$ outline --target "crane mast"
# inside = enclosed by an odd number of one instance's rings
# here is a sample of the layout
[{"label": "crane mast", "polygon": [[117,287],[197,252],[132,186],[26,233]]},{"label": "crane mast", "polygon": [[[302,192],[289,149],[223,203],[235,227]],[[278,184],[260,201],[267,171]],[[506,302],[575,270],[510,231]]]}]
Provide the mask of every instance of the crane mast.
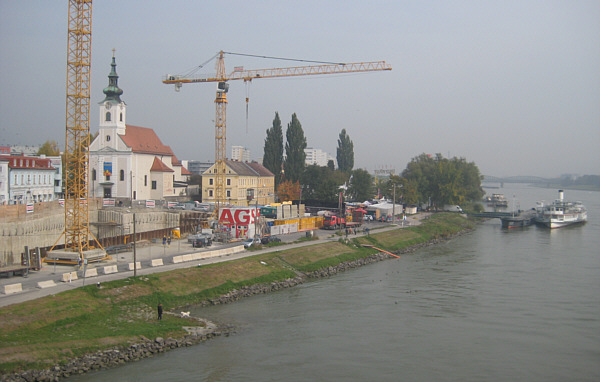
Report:
[{"label": "crane mast", "polygon": [[75,262],[85,259],[85,254],[91,250],[90,243],[92,239],[102,248],[89,230],[88,176],[90,133],[90,82],[91,60],[92,12],[92,0],[69,0],[68,26],[67,73],[66,102],[66,133],[64,159],[65,163],[65,229],[63,234],[65,242],[65,251],[55,251],[52,256]]},{"label": "crane mast", "polygon": [[227,94],[229,85],[226,81],[235,80],[253,81],[253,79],[266,78],[302,76],[325,74],[334,74],[391,70],[391,66],[382,61],[332,64],[300,66],[252,70],[237,69],[227,75],[225,69],[224,56],[225,52],[221,51],[217,54],[216,75],[195,78],[176,75],[167,75],[162,82],[166,84],[174,84],[177,92],[184,83],[193,83],[214,82],[218,83],[215,102],[216,106],[215,133],[215,190],[216,216],[219,217],[220,204],[225,201],[226,159],[226,116]]}]

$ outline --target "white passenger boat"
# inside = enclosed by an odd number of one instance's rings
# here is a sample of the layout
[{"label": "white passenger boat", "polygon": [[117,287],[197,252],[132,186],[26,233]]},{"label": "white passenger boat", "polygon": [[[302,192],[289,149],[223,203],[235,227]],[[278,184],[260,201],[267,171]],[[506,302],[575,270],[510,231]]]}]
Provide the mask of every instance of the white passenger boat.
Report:
[{"label": "white passenger boat", "polygon": [[552,229],[555,228],[559,228],[574,224],[583,223],[587,222],[587,212],[585,206],[580,202],[572,202],[564,200],[564,190],[558,190],[559,198],[551,204],[547,205],[540,204],[537,208],[536,222]]}]

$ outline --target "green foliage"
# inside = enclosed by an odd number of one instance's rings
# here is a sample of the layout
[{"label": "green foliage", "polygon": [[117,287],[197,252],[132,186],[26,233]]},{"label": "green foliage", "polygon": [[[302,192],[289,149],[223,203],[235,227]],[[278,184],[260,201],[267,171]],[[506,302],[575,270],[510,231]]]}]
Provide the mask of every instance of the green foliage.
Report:
[{"label": "green foliage", "polygon": [[361,201],[370,200],[373,196],[374,191],[373,188],[373,180],[370,174],[366,170],[362,169],[358,169],[353,171],[349,182],[349,186],[347,191],[348,197],[352,200],[357,201]]},{"label": "green foliage", "polygon": [[51,141],[46,141],[40,148],[37,153],[37,155],[56,156],[60,155],[60,149],[57,142],[53,140],[49,140]]},{"label": "green foliage", "polygon": [[440,207],[446,204],[462,204],[466,201],[475,200],[480,200],[484,194],[481,185],[482,177],[477,166],[472,162],[468,162],[463,158],[445,159],[440,153],[433,157],[426,154],[422,154],[412,159],[403,172],[401,177],[391,178],[392,181],[402,185],[404,196],[408,199],[404,202],[411,204],[421,204],[431,201],[432,205]]},{"label": "green foliage", "polygon": [[354,161],[353,142],[347,134],[345,129],[343,129],[339,135],[337,153],[336,158],[338,163],[338,167],[340,171],[344,172],[349,174],[352,170],[354,166]]},{"label": "green foliage", "polygon": [[327,167],[323,167],[315,165],[311,165],[306,167],[302,175],[301,182],[303,189],[302,200],[317,200],[325,204],[336,204],[338,200],[338,194],[340,191],[340,186],[344,184],[346,180],[346,175],[339,171],[332,170]]},{"label": "green foliage", "polygon": [[277,187],[281,181],[281,173],[283,161],[283,135],[281,121],[278,113],[276,112],[271,128],[267,130],[267,134],[264,145],[263,165],[275,175],[275,186]]},{"label": "green foliage", "polygon": [[286,158],[284,163],[285,175],[286,180],[289,180],[294,182],[300,180],[302,174],[305,166],[305,159],[306,155],[304,150],[307,146],[307,144],[302,127],[295,113],[294,113],[290,122],[287,127],[286,134],[286,145],[285,143]]}]

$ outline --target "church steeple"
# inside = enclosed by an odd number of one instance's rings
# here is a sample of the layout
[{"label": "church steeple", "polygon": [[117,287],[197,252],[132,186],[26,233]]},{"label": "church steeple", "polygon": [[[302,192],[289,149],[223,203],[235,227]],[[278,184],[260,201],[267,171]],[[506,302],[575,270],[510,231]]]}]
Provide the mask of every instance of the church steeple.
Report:
[{"label": "church steeple", "polygon": [[119,96],[123,94],[123,90],[118,87],[118,76],[116,72],[116,63],[114,53],[114,48],[113,50],[113,54],[111,66],[111,71],[108,76],[109,81],[109,85],[102,91],[106,96],[102,102],[110,101],[114,103],[120,104],[122,102]]},{"label": "church steeple", "polygon": [[[113,54],[110,74],[108,75],[109,83],[107,87],[102,90],[105,95],[104,100],[100,102],[100,132],[107,135],[103,144],[112,146],[116,144],[116,134],[121,135],[125,134],[126,126],[126,104],[120,98],[124,91],[118,87],[118,76],[116,70],[116,62],[113,48]],[[112,135],[112,138],[108,138],[108,135]]]}]

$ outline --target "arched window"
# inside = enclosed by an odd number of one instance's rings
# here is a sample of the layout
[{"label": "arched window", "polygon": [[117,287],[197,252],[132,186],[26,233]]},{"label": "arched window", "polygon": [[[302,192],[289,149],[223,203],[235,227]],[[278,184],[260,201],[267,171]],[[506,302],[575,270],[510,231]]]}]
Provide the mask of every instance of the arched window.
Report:
[{"label": "arched window", "polygon": [[123,122],[123,113],[120,113],[120,122]]},{"label": "arched window", "polygon": [[105,121],[111,121],[111,114],[110,112],[106,112]]},{"label": "arched window", "polygon": [[125,179],[125,175],[124,170],[120,170],[120,181],[124,181]]}]

